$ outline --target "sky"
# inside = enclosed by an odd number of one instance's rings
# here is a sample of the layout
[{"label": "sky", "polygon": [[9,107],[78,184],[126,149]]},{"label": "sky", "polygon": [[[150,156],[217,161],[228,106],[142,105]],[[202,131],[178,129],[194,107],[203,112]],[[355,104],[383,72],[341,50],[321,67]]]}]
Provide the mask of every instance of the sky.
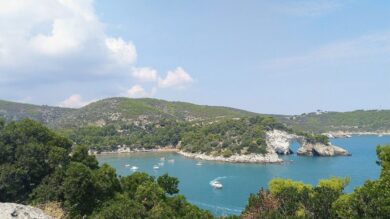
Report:
[{"label": "sky", "polygon": [[316,110],[337,111],[348,111],[360,109],[390,109],[390,0],[275,0],[271,1],[253,0],[240,1],[230,0],[166,0],[162,1],[136,0],[0,0],[0,99],[20,102],[77,108],[103,98],[121,96],[135,98],[147,97],[200,104],[228,106],[261,113],[286,114],[299,114]]}]

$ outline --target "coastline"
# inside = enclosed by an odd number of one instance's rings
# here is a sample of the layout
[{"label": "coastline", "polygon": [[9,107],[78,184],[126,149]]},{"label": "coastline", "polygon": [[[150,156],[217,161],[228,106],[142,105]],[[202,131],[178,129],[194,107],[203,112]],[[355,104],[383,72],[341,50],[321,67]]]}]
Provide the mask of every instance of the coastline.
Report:
[{"label": "coastline", "polygon": [[259,154],[255,154],[241,155],[236,154],[229,157],[217,156],[213,156],[200,153],[191,153],[182,151],[176,148],[170,148],[142,149],[130,150],[130,148],[119,148],[118,150],[104,151],[98,152],[90,149],[89,153],[96,156],[115,155],[126,155],[138,153],[176,153],[188,158],[193,159],[201,160],[222,162],[235,163],[260,163],[264,164],[269,163],[283,163],[283,160],[275,153],[263,155]]},{"label": "coastline", "polygon": [[262,164],[269,163],[283,163],[283,161],[276,153],[263,155],[257,154],[240,155],[236,154],[229,157],[217,156],[213,156],[200,153],[191,153],[182,151],[178,151],[177,153],[188,158],[203,160],[212,161],[226,162],[235,163],[264,163]]},{"label": "coastline", "polygon": [[143,153],[177,153],[179,150],[175,148],[166,147],[168,148],[163,148],[145,149],[140,149],[130,150],[130,148],[122,149],[107,151],[102,151],[98,153],[97,151],[89,149],[89,154],[95,155],[95,156],[119,154],[124,154]]},{"label": "coastline", "polygon": [[330,131],[328,132],[322,133],[330,138],[349,138],[353,136],[354,135],[360,136],[361,135],[369,135],[384,136],[388,136],[390,135],[390,131],[372,132],[362,132],[344,131]]}]

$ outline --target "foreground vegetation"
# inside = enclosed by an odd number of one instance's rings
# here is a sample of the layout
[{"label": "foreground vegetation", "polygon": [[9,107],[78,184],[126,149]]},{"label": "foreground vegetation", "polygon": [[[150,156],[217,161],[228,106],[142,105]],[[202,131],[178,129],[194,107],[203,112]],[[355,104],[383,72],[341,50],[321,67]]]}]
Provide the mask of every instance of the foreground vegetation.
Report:
[{"label": "foreground vegetation", "polygon": [[115,169],[106,164],[99,166],[95,157],[89,155],[86,147],[78,146],[73,148],[69,140],[54,133],[45,127],[31,120],[26,120],[19,122],[15,122],[5,125],[2,121],[0,128],[0,202],[15,202],[29,204],[38,204],[52,202],[58,202],[65,211],[68,218],[81,218],[85,216],[92,218],[198,218],[213,218],[210,213],[188,203],[182,195],[175,195],[178,191],[178,179],[165,175],[161,176],[156,179],[144,173],[137,173],[124,177],[117,177]]},{"label": "foreground vegetation", "polygon": [[[0,120],[0,202],[14,202],[37,205],[58,202],[68,218],[213,218],[210,212],[201,209],[187,202],[183,195],[177,195],[179,182],[176,178],[165,175],[161,176],[156,179],[144,173],[135,173],[129,176],[121,177],[116,175],[116,170],[106,164],[99,166],[95,157],[88,155],[88,148],[81,146],[73,146],[71,141],[51,131],[42,125],[31,120],[25,120],[6,124]],[[240,216],[231,216],[227,218],[387,218],[390,213],[390,146],[378,147],[377,152],[379,160],[378,164],[382,166],[381,174],[378,180],[368,181],[361,187],[355,189],[354,193],[346,194],[343,191],[348,182],[347,178],[333,178],[322,180],[314,187],[310,185],[286,179],[275,179],[270,182],[268,189],[262,189],[256,194],[252,194],[244,211]],[[209,128],[202,129],[203,134],[214,133]],[[257,124],[266,121],[248,121]],[[250,127],[247,133],[251,133],[254,129]]]},{"label": "foreground vegetation", "polygon": [[377,147],[378,162],[382,167],[380,176],[378,180],[371,181],[371,180],[366,181],[364,185],[355,189],[352,193],[348,194],[342,193],[348,182],[348,178],[332,178],[320,181],[317,186],[313,187],[310,185],[286,179],[273,179],[269,184],[269,189],[262,189],[256,194],[252,194],[249,198],[248,203],[241,217],[249,219],[260,218],[321,218],[325,219],[332,218],[389,218],[390,212],[390,145],[382,147]]}]

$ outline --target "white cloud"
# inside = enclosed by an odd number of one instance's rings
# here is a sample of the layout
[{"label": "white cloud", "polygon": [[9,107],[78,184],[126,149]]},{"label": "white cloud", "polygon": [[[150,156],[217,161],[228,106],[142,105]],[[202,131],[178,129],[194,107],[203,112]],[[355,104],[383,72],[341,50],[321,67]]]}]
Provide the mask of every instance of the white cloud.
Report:
[{"label": "white cloud", "polygon": [[128,90],[127,91],[127,96],[133,98],[137,98],[148,97],[152,96],[152,94],[145,91],[145,89],[140,85],[135,85]]},{"label": "white cloud", "polygon": [[154,69],[149,67],[143,67],[139,68],[134,68],[132,73],[133,77],[140,81],[145,82],[157,81],[158,77],[158,73],[157,70]]},{"label": "white cloud", "polygon": [[[131,87],[124,95],[135,97],[152,96],[157,92],[157,87],[183,87],[191,83],[192,79],[182,68],[178,68],[174,71],[168,73],[167,77],[162,79],[154,68],[150,67],[136,68],[137,54],[135,45],[129,40],[119,36],[110,36],[106,31],[105,24],[100,21],[94,9],[94,0],[0,0],[0,87],[9,87],[13,90],[16,85],[24,88],[22,96],[31,95],[31,89],[45,86],[51,84],[66,87],[65,85],[86,87],[100,85],[99,90],[104,90],[111,95],[120,93],[122,87],[132,76],[138,83],[153,82],[154,88],[149,91],[145,91],[141,84]],[[78,93],[60,102],[61,106],[74,107],[81,106],[89,102],[83,100]],[[102,81],[110,82],[103,85],[108,87],[102,88]],[[50,96],[47,94],[39,94],[43,96]],[[101,92],[98,96],[105,96]],[[88,89],[82,91],[87,93]],[[39,99],[33,96],[34,100]]]},{"label": "white cloud", "polygon": [[10,1],[0,0],[0,77],[5,81],[17,80],[48,76],[60,81],[62,77],[53,77],[54,74],[63,76],[69,79],[77,81],[78,77],[69,77],[70,72],[77,76],[85,75],[122,74],[124,68],[129,68],[136,60],[137,54],[135,46],[130,41],[126,41],[120,37],[116,38],[111,37],[105,32],[104,25],[98,18],[95,13],[92,0],[14,0]]},{"label": "white cloud", "polygon": [[79,108],[84,106],[92,102],[93,101],[84,101],[81,96],[82,95],[77,94],[73,94],[75,95],[72,95],[58,104],[60,105],[58,106],[62,107],[75,108]]},{"label": "white cloud", "polygon": [[134,45],[130,42],[126,42],[121,38],[107,38],[105,41],[106,45],[110,52],[111,57],[115,60],[120,64],[131,64],[135,62],[137,57],[136,49]]},{"label": "white cloud", "polygon": [[176,69],[172,71],[168,71],[168,72],[165,78],[160,78],[158,82],[158,86],[162,88],[174,87],[177,88],[183,88],[189,85],[194,81],[190,75],[181,67],[177,67]]}]

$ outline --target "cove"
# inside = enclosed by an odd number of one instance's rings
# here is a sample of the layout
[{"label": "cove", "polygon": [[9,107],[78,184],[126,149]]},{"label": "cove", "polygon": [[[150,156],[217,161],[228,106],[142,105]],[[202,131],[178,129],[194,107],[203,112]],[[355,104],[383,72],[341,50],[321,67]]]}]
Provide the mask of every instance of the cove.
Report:
[{"label": "cove", "polygon": [[[185,195],[188,200],[201,208],[209,210],[218,216],[232,214],[239,214],[245,207],[249,194],[257,192],[260,187],[267,187],[268,181],[275,177],[288,178],[315,185],[321,179],[333,176],[344,177],[350,177],[350,183],[344,192],[351,192],[357,186],[363,185],[366,180],[379,178],[380,168],[376,163],[376,153],[375,149],[378,144],[390,144],[390,136],[382,136],[367,135],[365,136],[354,136],[347,138],[331,139],[332,143],[344,147],[353,155],[345,157],[309,157],[290,155],[281,157],[287,162],[280,164],[243,164],[202,161],[202,165],[195,165],[199,162],[174,153],[138,153],[122,154],[100,155],[98,159],[100,164],[107,163],[116,168],[118,175],[126,176],[134,173],[126,164],[139,167],[138,171],[146,172],[151,175],[158,176],[167,173],[172,176],[177,177],[180,181],[180,194]],[[223,185],[223,189],[219,190],[213,189],[209,183],[217,178]],[[298,144],[294,143],[291,147],[294,152],[298,149]],[[156,170],[153,166],[163,162],[163,166]],[[165,161],[160,161],[163,156]]]}]

